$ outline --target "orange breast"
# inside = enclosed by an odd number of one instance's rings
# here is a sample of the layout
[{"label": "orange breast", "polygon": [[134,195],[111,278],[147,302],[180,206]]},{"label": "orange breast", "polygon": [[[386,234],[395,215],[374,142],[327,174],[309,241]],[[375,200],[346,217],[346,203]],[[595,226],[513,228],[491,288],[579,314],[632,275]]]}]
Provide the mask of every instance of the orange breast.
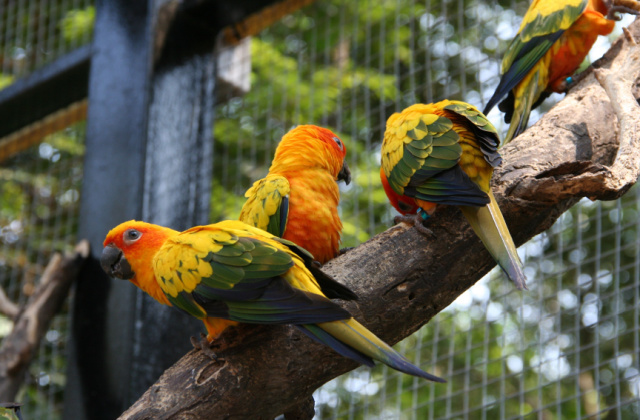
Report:
[{"label": "orange breast", "polygon": [[585,11],[577,21],[566,31],[563,34],[550,50],[551,56],[549,72],[550,70],[549,82],[547,90],[558,92],[564,92],[564,80],[573,74],[578,68],[585,58],[599,35],[606,35],[612,32],[615,22],[606,19],[598,9],[603,9],[599,2],[590,1]]},{"label": "orange breast", "polygon": [[338,215],[339,191],[337,183],[327,174],[320,171],[309,170],[308,173],[298,173],[295,177],[287,175],[291,188],[288,220],[286,229],[283,238],[292,241],[312,253],[315,259],[323,264],[338,255],[342,224]]}]

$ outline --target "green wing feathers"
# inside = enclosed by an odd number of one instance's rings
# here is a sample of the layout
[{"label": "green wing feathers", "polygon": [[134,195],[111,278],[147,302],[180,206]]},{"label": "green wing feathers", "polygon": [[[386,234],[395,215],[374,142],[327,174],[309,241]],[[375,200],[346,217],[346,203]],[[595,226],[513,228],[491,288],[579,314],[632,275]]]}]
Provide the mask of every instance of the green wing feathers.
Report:
[{"label": "green wing feathers", "polygon": [[[434,114],[423,114],[411,119],[397,120],[392,127],[388,126],[386,136],[391,137],[383,147],[382,165],[386,172],[390,186],[399,194],[403,194],[405,188],[411,183],[415,184],[417,180],[426,179],[437,173],[455,166],[459,160],[462,153],[458,135],[452,130],[453,124],[450,119]],[[391,152],[391,149],[398,149],[402,150]]]},{"label": "green wing feathers", "polygon": [[472,105],[459,101],[450,101],[451,103],[445,106],[444,109],[455,113],[465,118],[470,123],[470,127],[479,146],[487,162],[494,168],[498,166],[502,163],[502,159],[498,151],[500,140],[497,130],[484,114]]},{"label": "green wing feathers", "polygon": [[[238,221],[226,221],[218,224],[190,229],[167,241],[154,260],[154,270],[160,286],[172,305],[198,318],[215,317],[241,322],[267,324],[295,324],[331,321],[350,317],[349,313],[323,295],[321,291],[327,288],[333,294],[346,299],[356,299],[354,293],[325,274],[318,282],[305,266],[313,261],[311,255],[288,241],[275,237]],[[220,229],[224,225],[229,229]],[[294,246],[293,250],[286,245]]]},{"label": "green wing feathers", "polygon": [[[588,0],[557,0],[553,1],[539,1],[532,4],[523,18],[519,31],[508,47],[502,62],[502,71],[505,75],[516,62],[526,57],[525,61],[530,61],[529,67],[533,66],[537,60],[533,60],[526,55],[541,57],[550,48],[553,43],[539,42],[548,39],[550,35],[558,34],[553,38],[557,39],[561,33],[568,29],[581,15],[587,7]],[[541,46],[542,50],[535,51],[536,46]],[[528,43],[533,41],[533,45]]]},{"label": "green wing feathers", "polygon": [[516,247],[510,234],[498,205],[492,192],[489,192],[490,202],[486,207],[478,207],[460,206],[461,210],[475,232],[480,238],[485,246],[492,256],[498,263],[505,273],[515,284],[518,289],[527,289],[526,284],[526,278],[523,272],[523,265],[517,253]]},{"label": "green wing feathers", "polygon": [[[547,87],[548,79],[540,75],[547,72],[548,61],[542,60],[545,56],[566,30],[570,28],[579,18],[587,7],[588,0],[564,0],[562,1],[534,1],[525,15],[517,35],[510,44],[505,53],[502,64],[502,77],[495,92],[483,110],[486,115],[501,99],[507,96],[505,100],[500,103],[500,110],[505,113],[505,121],[511,124],[508,134],[504,137],[504,145],[526,128],[531,110],[537,104]],[[521,85],[525,80],[527,85]]]},{"label": "green wing feathers", "polygon": [[173,305],[199,318],[206,316],[207,312],[198,300],[197,295],[208,299],[220,293],[229,299],[246,299],[255,298],[259,293],[265,278],[279,276],[287,272],[294,264],[291,256],[273,245],[250,237],[241,237],[228,230],[197,227],[186,231],[167,241],[157,254],[153,261],[155,276],[162,290]]},{"label": "green wing feathers", "polygon": [[[517,38],[520,42],[525,43],[536,37],[543,37],[554,32],[567,30],[581,15],[585,10],[589,0],[553,0],[542,1],[534,1],[523,18]],[[513,61],[509,62],[511,56],[509,50],[504,58],[503,67],[506,63],[510,65]]]}]

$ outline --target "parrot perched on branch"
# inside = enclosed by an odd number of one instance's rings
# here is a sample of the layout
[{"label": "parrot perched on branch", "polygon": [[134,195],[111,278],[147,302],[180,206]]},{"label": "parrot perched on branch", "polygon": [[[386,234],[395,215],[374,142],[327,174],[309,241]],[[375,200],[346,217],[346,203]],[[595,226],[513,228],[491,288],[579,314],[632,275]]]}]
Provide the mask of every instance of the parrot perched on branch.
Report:
[{"label": "parrot perched on branch", "polygon": [[314,264],[312,255],[295,244],[239,221],[224,221],[216,224],[194,227],[183,232],[138,221],[128,221],[117,226],[106,235],[100,264],[110,276],[127,279],[161,303],[176,307],[204,322],[208,335],[201,348],[216,357],[208,347],[227,327],[238,323],[271,324],[292,324],[312,339],[327,345],[340,354],[368,366],[373,366],[374,359],[400,371],[437,382],[444,381],[418,368],[351,317],[350,313],[326,297],[324,290],[341,290],[345,294],[353,294],[350,290],[319,270],[316,278],[308,268]]},{"label": "parrot perched on branch", "polygon": [[283,137],[276,150],[272,164],[266,177],[255,182],[245,194],[247,199],[241,211],[239,219],[246,223],[293,242],[309,251],[317,261],[323,264],[338,255],[342,225],[337,208],[340,196],[336,180],[343,180],[349,185],[351,178],[349,167],[345,161],[346,148],[343,142],[330,130],[312,125],[301,125],[291,130]]},{"label": "parrot perched on branch", "polygon": [[499,138],[495,128],[476,108],[464,102],[445,100],[434,104],[415,104],[389,117],[382,146],[380,175],[383,187],[391,203],[401,214],[414,216],[397,217],[397,221],[411,222],[423,234],[432,234],[421,223],[433,214],[438,204],[457,205],[492,256],[519,289],[526,289],[526,280],[517,251],[499,208],[490,188],[490,182],[494,168],[500,165],[502,160],[497,150]]},{"label": "parrot perched on branch", "polygon": [[502,77],[496,90],[482,113],[487,114],[506,94],[507,96],[499,105],[499,109],[505,113],[505,122],[510,123],[508,132],[504,139],[504,145],[525,130],[528,122],[531,110],[537,107],[553,92],[564,93],[573,81],[571,77],[583,61],[599,35],[607,35],[612,32],[615,23],[612,19],[618,11],[636,14],[640,11],[640,3],[634,0],[534,0],[525,15],[517,34],[508,47],[502,62]]}]

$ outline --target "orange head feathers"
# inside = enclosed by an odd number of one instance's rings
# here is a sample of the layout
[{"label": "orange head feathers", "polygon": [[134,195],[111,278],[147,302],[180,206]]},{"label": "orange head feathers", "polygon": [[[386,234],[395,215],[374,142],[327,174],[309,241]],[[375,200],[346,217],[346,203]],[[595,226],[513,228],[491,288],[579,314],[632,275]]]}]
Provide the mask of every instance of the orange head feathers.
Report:
[{"label": "orange head feathers", "polygon": [[[276,150],[272,164],[269,170],[270,173],[279,173],[294,172],[301,169],[318,168],[326,169],[337,180],[344,180],[348,184],[352,178],[348,167],[344,161],[347,151],[343,142],[331,130],[313,125],[300,125],[291,130],[283,137]],[[318,147],[319,143],[323,147]]]},{"label": "orange head feathers", "polygon": [[301,125],[286,133],[278,145],[268,175],[264,178],[259,180],[244,194],[247,199],[239,217],[241,221],[293,242],[311,252],[317,261],[324,263],[338,255],[342,225],[338,212],[340,193],[336,181],[344,180],[348,185],[351,179],[351,174],[345,158],[347,152],[345,144],[331,130],[312,125]]},{"label": "orange head feathers", "polygon": [[103,244],[104,248],[101,260],[102,268],[111,276],[130,281],[161,303],[169,304],[165,295],[160,288],[150,267],[149,263],[168,238],[179,233],[171,229],[139,221],[131,220],[117,226],[108,233]]}]

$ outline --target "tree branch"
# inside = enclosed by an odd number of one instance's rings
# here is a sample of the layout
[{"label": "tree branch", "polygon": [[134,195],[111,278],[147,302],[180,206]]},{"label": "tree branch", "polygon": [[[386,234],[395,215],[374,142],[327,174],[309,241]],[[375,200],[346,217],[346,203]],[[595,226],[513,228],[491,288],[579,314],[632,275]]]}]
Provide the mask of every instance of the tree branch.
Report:
[{"label": "tree branch", "polygon": [[18,306],[9,299],[6,294],[3,288],[0,287],[0,313],[13,319],[17,316],[19,310]]},{"label": "tree branch", "polygon": [[0,401],[13,401],[25,378],[25,374],[54,315],[59,312],[72,284],[86,259],[89,255],[89,243],[85,239],[76,246],[75,255],[63,257],[59,254],[54,254],[42,275],[40,284],[24,306],[17,314],[12,332],[4,338],[0,347]]},{"label": "tree branch", "polygon": [[[596,69],[593,74],[605,90],[598,95],[592,94],[592,99],[605,101],[605,95],[612,99],[606,103],[612,108],[619,122],[620,136],[617,158],[611,167],[599,162],[588,160],[567,161],[555,166],[533,178],[526,180],[518,186],[523,198],[534,200],[538,197],[558,195],[563,199],[573,196],[584,196],[594,199],[610,200],[619,198],[636,182],[640,173],[640,154],[636,153],[640,145],[640,124],[638,118],[638,103],[633,94],[633,84],[640,76],[640,50],[629,31],[625,30],[624,38],[628,40],[622,43],[618,58],[607,68]],[[557,106],[570,108],[581,105],[572,103],[569,98]],[[531,131],[525,134],[530,137],[539,133]],[[596,113],[592,115],[599,119],[601,114]],[[594,82],[593,89],[598,90]],[[591,109],[582,107],[588,111]]]},{"label": "tree branch", "polygon": [[[590,74],[533,127],[503,149],[504,164],[494,175],[493,188],[516,242],[520,244],[550,227],[559,216],[584,196],[611,199],[621,196],[637,179],[640,150],[636,145],[640,113],[637,105],[626,104],[617,110],[623,123],[621,156],[616,162],[617,138],[616,117],[605,92]],[[226,360],[217,364],[199,352],[191,351],[166,372],[120,419],[272,418],[305,402],[315,389],[329,380],[356,367],[355,363],[308,339],[291,327],[261,327],[244,325],[224,332],[224,342],[215,351]],[[392,228],[327,264],[325,270],[359,294],[361,300],[343,304],[353,315],[387,342],[395,343],[414,332],[496,265],[456,208],[442,208],[432,219],[431,227],[438,240],[428,240],[411,228],[401,225]],[[621,79],[628,70],[610,64],[624,59],[630,50],[619,39],[600,66],[611,68],[612,77]],[[613,88],[611,96],[621,102],[625,88]],[[423,366],[437,375],[443,375],[438,366]],[[632,27],[637,39],[640,32],[640,25],[637,21]]]}]

